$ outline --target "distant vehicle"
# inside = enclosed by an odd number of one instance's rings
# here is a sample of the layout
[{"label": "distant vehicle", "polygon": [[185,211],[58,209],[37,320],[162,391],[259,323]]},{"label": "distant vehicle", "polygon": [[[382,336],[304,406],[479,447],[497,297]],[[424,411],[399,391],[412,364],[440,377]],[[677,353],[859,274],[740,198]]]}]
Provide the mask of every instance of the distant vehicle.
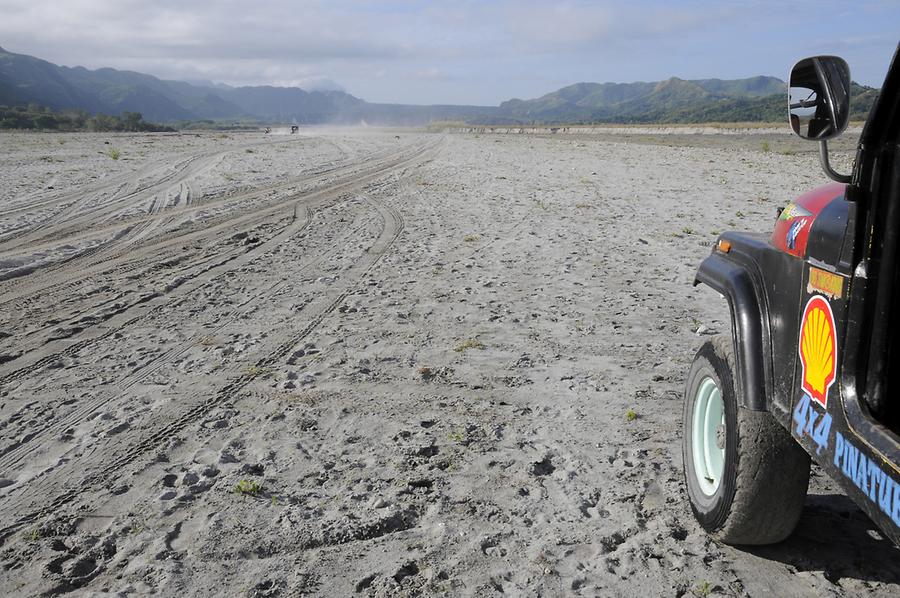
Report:
[{"label": "distant vehicle", "polygon": [[294,134],[298,132],[299,130],[299,126],[293,125],[295,126],[291,126],[291,134]]},{"label": "distant vehicle", "polygon": [[730,544],[768,544],[785,539],[795,528],[806,500],[811,458],[872,518],[895,544],[900,542],[900,257],[900,45],[863,130],[851,176],[836,173],[829,164],[827,141],[841,134],[849,120],[850,72],[845,60],[830,55],[803,59],[793,67],[789,87],[790,127],[799,137],[819,141],[821,167],[834,182],[802,195],[778,213],[772,234],[724,232],[697,272],[695,282],[709,285],[727,299],[731,314],[731,331],[702,344],[687,375],[683,422],[683,454],[687,494],[696,519],[712,536]]},{"label": "distant vehicle", "polygon": [[269,127],[265,127],[264,132],[265,134],[269,134],[271,132],[271,128]]}]

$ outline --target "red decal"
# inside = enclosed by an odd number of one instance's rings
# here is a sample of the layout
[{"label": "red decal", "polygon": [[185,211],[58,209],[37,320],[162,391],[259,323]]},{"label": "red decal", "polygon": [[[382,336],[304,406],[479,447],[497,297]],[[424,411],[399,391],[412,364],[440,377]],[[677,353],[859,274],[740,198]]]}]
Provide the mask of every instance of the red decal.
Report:
[{"label": "red decal", "polygon": [[843,198],[846,190],[846,185],[841,183],[829,183],[802,195],[784,209],[776,222],[771,241],[774,246],[782,251],[801,258],[806,256],[807,244],[814,221],[823,208],[832,202]]}]

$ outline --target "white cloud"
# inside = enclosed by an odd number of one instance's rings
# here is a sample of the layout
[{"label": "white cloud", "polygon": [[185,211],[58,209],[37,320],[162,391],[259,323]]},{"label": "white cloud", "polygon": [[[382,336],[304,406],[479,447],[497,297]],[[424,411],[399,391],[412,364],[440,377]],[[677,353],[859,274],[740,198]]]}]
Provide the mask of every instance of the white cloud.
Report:
[{"label": "white cloud", "polygon": [[441,71],[436,67],[429,67],[427,68],[418,70],[415,74],[417,77],[425,79],[436,79],[442,77]]},{"label": "white cloud", "polygon": [[[354,94],[380,101],[444,102],[449,101],[496,102],[514,95],[529,97],[550,91],[546,85],[584,80],[636,80],[673,75],[728,76],[780,73],[793,57],[792,48],[828,41],[827,16],[833,15],[833,43],[850,44],[885,32],[852,26],[840,3],[823,0],[786,3],[779,0],[687,0],[676,3],[659,0],[606,1],[460,0],[449,2],[338,0],[322,1],[148,0],[0,0],[0,45],[10,50],[34,55],[59,64],[131,69],[174,79],[206,79],[234,84],[287,84],[328,78],[344,85]],[[889,23],[898,10],[877,1],[865,6],[880,17],[872,22]],[[812,9],[824,17],[817,27],[796,28],[790,25]]]}]

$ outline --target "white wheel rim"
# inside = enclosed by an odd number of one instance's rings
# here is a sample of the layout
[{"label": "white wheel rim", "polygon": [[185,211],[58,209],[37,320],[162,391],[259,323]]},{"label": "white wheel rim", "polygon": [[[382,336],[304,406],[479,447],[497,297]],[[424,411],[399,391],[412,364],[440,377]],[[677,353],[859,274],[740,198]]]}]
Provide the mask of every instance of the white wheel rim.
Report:
[{"label": "white wheel rim", "polygon": [[725,452],[724,448],[725,432],[724,405],[720,390],[714,380],[708,377],[702,380],[695,397],[692,418],[692,458],[696,480],[702,492],[707,496],[712,496],[720,485],[724,469]]}]

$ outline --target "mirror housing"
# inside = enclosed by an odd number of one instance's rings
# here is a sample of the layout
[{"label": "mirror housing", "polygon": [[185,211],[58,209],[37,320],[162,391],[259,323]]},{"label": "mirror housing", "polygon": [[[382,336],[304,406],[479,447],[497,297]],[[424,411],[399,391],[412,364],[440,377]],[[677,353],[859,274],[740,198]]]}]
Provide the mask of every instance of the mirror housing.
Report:
[{"label": "mirror housing", "polygon": [[850,106],[850,70],[848,64],[842,58],[835,56],[817,56],[798,61],[791,71],[788,94],[789,121],[793,132],[804,139],[823,141],[837,137],[843,132],[849,122]]}]

